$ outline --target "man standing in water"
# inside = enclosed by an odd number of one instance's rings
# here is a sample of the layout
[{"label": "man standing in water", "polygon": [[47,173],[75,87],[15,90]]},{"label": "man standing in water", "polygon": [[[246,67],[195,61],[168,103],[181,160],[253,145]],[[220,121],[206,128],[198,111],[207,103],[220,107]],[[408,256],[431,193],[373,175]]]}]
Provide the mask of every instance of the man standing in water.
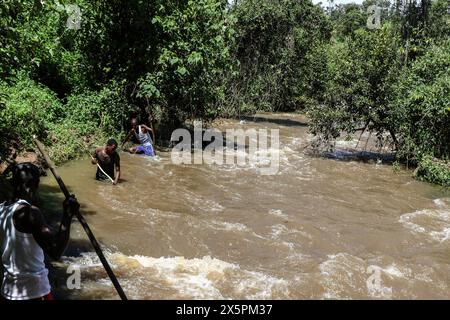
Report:
[{"label": "man standing in water", "polygon": [[40,180],[40,170],[34,165],[30,163],[22,163],[12,167],[12,182],[14,193],[11,201],[0,204],[0,249],[3,271],[3,277],[0,300],[52,300],[51,288],[48,278],[48,270],[45,266],[44,259],[44,253],[58,261],[65,249],[69,240],[72,217],[79,211],[79,205],[74,196],[63,202],[63,213],[59,229],[56,231],[46,223],[44,217],[39,208],[33,205]]},{"label": "man standing in water", "polygon": [[[120,155],[116,152],[117,146],[117,141],[113,139],[108,139],[106,146],[102,147],[96,149],[93,155],[92,164],[96,165],[98,164],[108,176],[114,179],[112,184],[116,185],[119,181],[120,177]],[[99,168],[97,168],[96,179],[101,181],[109,179]]]},{"label": "man standing in water", "polygon": [[140,145],[129,149],[129,152],[133,154],[144,154],[147,156],[155,156],[155,153],[152,144],[153,143],[149,132],[152,132],[152,129],[147,126],[142,124],[138,126],[138,122],[136,118],[131,118],[131,125],[132,129],[130,131],[122,144],[122,148],[131,136],[133,132],[135,136],[138,141],[139,141]]}]

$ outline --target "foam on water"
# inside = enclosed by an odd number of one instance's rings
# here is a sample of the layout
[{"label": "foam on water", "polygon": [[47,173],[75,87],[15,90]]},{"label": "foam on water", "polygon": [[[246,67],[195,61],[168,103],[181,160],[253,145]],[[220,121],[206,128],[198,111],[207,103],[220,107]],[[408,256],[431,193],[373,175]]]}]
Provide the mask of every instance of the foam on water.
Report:
[{"label": "foam on water", "polygon": [[249,231],[249,228],[245,225],[241,223],[234,223],[223,221],[211,220],[210,224],[214,229],[219,230],[232,231],[245,232]]},{"label": "foam on water", "polygon": [[358,142],[358,140],[357,139],[354,139],[350,140],[336,140],[336,147],[347,147],[354,148]]},{"label": "foam on water", "polygon": [[271,215],[285,219],[288,219],[289,218],[287,214],[283,213],[283,211],[279,209],[271,209],[267,212]]},{"label": "foam on water", "polygon": [[[270,231],[271,230],[269,235],[270,239],[277,240],[282,240],[282,243],[286,243],[285,238],[289,238],[290,240],[293,236],[295,238],[300,237],[302,243],[306,239],[310,240],[312,239],[311,235],[305,231],[294,228],[288,228],[286,225],[282,224],[276,224],[272,226],[271,225]],[[299,228],[302,229],[302,227]]]},{"label": "foam on water", "polygon": [[433,200],[434,204],[439,208],[449,208],[450,206],[450,198],[438,198]]},{"label": "foam on water", "polygon": [[398,288],[393,288],[391,284],[403,279],[407,282],[415,278],[410,268],[402,266],[392,263],[386,267],[382,267],[378,265],[370,264],[365,260],[347,253],[339,253],[332,255],[328,255],[328,259],[320,264],[319,268],[322,277],[321,282],[324,288],[324,292],[323,297],[327,299],[345,299],[353,297],[358,297],[362,298],[366,297],[373,298],[390,299],[394,297],[394,293],[399,294]]},{"label": "foam on water", "polygon": [[326,299],[336,299],[340,298],[345,299],[349,299],[353,295],[363,295],[365,287],[363,286],[366,276],[364,275],[365,271],[365,264],[363,260],[347,253],[339,253],[332,255],[328,255],[327,259],[319,265],[320,275],[320,281],[324,289],[323,297]]},{"label": "foam on water", "polygon": [[285,225],[279,224],[272,226],[271,236],[273,239],[277,239],[281,236],[279,235],[285,234],[289,232],[288,228]]},{"label": "foam on water", "polygon": [[[219,165],[215,163],[207,165],[215,170],[226,171],[226,172],[247,171],[259,173],[263,170],[272,169],[273,166],[278,165],[278,170],[284,166],[289,164],[289,160],[283,146],[278,149],[274,148],[268,148],[264,150],[257,150],[253,153],[249,153],[245,150],[239,149],[235,150],[231,150],[224,146],[223,159],[223,163]],[[233,163],[227,163],[227,157],[233,157]],[[246,160],[241,163],[236,162],[238,158]],[[277,161],[273,159],[279,159]]]},{"label": "foam on water", "polygon": [[[155,258],[137,255],[133,256],[127,256],[120,253],[106,253],[107,257],[126,293],[133,299],[153,298],[163,290],[166,299],[255,299],[288,298],[288,281],[259,272],[243,270],[239,265],[208,256],[190,259],[183,257],[165,257]],[[113,289],[95,254],[89,253],[77,258],[63,258],[63,265],[76,264],[81,266],[82,282],[83,286],[79,298],[85,297],[100,296],[104,298],[115,298]]]},{"label": "foam on water", "polygon": [[185,190],[184,191],[184,198],[189,201],[188,202],[192,209],[195,211],[199,209],[206,212],[219,212],[224,210],[225,209],[222,205],[215,201],[199,196],[195,193],[191,191]]},{"label": "foam on water", "polygon": [[424,209],[401,215],[399,221],[404,227],[410,230],[415,234],[421,234],[426,236],[432,240],[440,242],[444,242],[450,239],[450,211],[442,209]]}]

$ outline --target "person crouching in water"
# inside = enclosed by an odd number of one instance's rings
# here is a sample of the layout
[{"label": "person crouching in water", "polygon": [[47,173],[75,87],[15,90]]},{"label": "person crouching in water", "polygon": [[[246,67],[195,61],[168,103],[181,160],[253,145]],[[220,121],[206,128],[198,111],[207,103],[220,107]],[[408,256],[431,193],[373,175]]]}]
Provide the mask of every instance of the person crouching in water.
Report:
[{"label": "person crouching in water", "polygon": [[149,132],[152,132],[152,129],[145,125],[144,124],[138,125],[138,122],[136,118],[131,118],[131,124],[132,128],[122,144],[122,148],[129,139],[133,132],[140,145],[136,146],[129,149],[129,152],[133,154],[143,154],[147,156],[155,156],[154,149],[152,143],[153,143]]},{"label": "person crouching in water", "polygon": [[[116,151],[118,143],[115,139],[109,139],[104,147],[97,148],[92,156],[91,163],[95,165],[99,165],[107,175],[113,179],[113,184],[115,185],[119,182],[120,176],[120,156]],[[102,181],[110,179],[97,167],[96,179]]]},{"label": "person crouching in water", "polygon": [[70,237],[70,231],[72,219],[79,209],[79,205],[74,195],[63,202],[63,212],[59,228],[55,230],[47,224],[39,208],[34,205],[35,196],[39,185],[41,172],[38,167],[31,163],[22,163],[9,168],[12,172],[12,182],[14,193],[11,201],[0,204],[0,249],[3,271],[3,279],[1,287],[1,300],[53,300],[48,275],[48,270],[45,266],[44,259],[44,253],[54,260],[59,260],[63,253]]}]

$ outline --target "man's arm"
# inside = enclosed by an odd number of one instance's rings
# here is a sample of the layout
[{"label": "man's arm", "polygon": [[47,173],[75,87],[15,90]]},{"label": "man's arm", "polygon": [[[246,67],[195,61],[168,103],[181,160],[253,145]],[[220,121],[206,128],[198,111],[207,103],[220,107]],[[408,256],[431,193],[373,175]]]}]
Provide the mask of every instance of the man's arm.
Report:
[{"label": "man's arm", "polygon": [[32,206],[21,206],[14,214],[14,223],[16,228],[20,231],[26,233],[31,233],[36,241],[43,250],[47,254],[54,260],[59,260],[63,253],[66,247],[70,237],[70,229],[73,216],[79,211],[79,204],[75,198],[72,197],[68,200],[64,201],[63,210],[63,215],[58,232],[46,223],[44,218],[39,208]]},{"label": "man's arm", "polygon": [[132,134],[135,130],[133,129],[131,129],[125,138],[121,145],[121,149],[123,149],[123,147],[127,141],[128,141]]},{"label": "man's arm", "polygon": [[141,126],[145,128],[147,130],[151,132],[153,132],[153,130],[149,127],[143,124]]},{"label": "man's arm", "polygon": [[94,166],[95,165],[98,163],[98,153],[101,149],[102,148],[98,148],[93,152],[95,153],[91,154],[91,162]]}]

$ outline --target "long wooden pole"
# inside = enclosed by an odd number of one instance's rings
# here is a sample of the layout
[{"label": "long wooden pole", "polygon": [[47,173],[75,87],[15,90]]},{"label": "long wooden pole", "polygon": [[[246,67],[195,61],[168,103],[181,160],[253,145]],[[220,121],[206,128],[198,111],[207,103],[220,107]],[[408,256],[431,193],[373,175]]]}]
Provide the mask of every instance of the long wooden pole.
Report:
[{"label": "long wooden pole", "polygon": [[[128,300],[124,292],[112,270],[101,249],[99,244],[86,221],[80,212],[78,211],[76,215],[79,221],[86,233],[100,260],[107,273],[113,284],[118,294],[122,300]],[[37,147],[44,158],[51,171],[64,195],[67,198],[72,197],[57,171],[53,163],[45,151],[43,144],[38,140],[34,136],[34,141]]]},{"label": "long wooden pole", "polygon": [[153,116],[153,112],[151,110],[149,101],[148,97],[146,97],[147,107],[147,111],[149,114],[149,120],[152,131],[153,141],[153,142],[156,147],[156,133],[154,129],[153,121],[154,117]]},{"label": "long wooden pole", "polygon": [[130,137],[133,132],[133,130],[130,130],[129,132],[123,141],[121,145],[121,149],[123,149],[123,147],[127,141],[128,141]]}]

